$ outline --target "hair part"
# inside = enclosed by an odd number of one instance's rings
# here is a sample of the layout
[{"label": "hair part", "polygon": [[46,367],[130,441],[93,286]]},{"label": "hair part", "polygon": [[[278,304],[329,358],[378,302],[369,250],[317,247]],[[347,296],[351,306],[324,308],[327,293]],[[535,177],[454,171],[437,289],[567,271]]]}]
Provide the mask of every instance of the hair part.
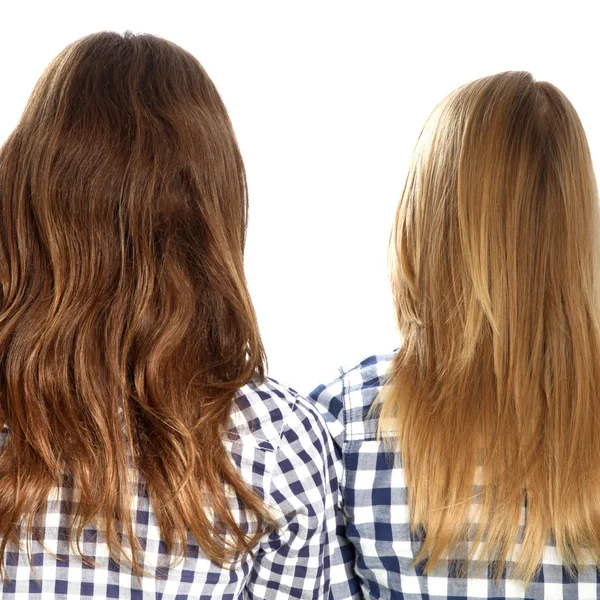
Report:
[{"label": "hair part", "polygon": [[[189,530],[209,558],[220,565],[249,550],[273,524],[265,505],[234,468],[221,442],[238,388],[264,376],[265,356],[242,266],[247,220],[247,193],[244,166],[227,112],[212,81],[192,54],[156,36],[100,32],[73,42],[51,63],[36,86],[19,123],[0,151],[0,418],[8,427],[7,442],[0,456],[0,562],[3,566],[8,542],[19,543],[20,529],[26,522],[29,540],[35,534],[50,492],[56,485],[76,488],[70,533],[78,550],[83,527],[93,522],[105,539],[114,560],[129,560],[139,575],[142,550],[131,519],[132,486],[128,475],[131,465],[140,471],[168,551],[184,555]],[[227,492],[231,490],[257,526],[244,529],[233,516]],[[128,538],[131,556],[123,549],[122,532]]]},{"label": "hair part", "polygon": [[[437,107],[426,124],[418,142],[398,209],[390,246],[393,294],[403,343],[394,360],[391,376],[381,395],[379,434],[401,432],[390,438],[401,453],[409,497],[412,528],[424,531],[424,544],[414,562],[424,561],[428,573],[443,559],[453,557],[459,545],[469,539],[469,558],[495,563],[495,576],[500,577],[507,561],[515,563],[514,577],[529,582],[538,570],[545,544],[553,537],[564,564],[571,573],[591,562],[600,565],[600,444],[598,411],[600,366],[598,193],[586,137],[575,109],[562,92],[548,82],[535,82],[529,73],[507,72],[475,81],[456,90]],[[526,503],[526,522],[520,521]]]}]

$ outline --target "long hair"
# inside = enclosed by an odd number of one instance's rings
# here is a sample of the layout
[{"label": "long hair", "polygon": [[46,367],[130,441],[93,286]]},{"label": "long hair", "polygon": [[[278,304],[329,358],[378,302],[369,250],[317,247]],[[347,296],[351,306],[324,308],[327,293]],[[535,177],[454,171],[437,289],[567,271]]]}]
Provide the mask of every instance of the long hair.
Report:
[{"label": "long hair", "polygon": [[553,84],[535,81],[528,72],[507,72],[475,81],[456,90],[435,109],[420,135],[398,209],[390,245],[393,295],[403,343],[393,362],[391,375],[381,394],[379,432],[400,451],[408,490],[412,528],[425,536],[416,562],[425,561],[426,572],[433,572],[440,559],[453,558],[461,543],[468,542],[468,558],[493,562],[498,578],[510,560],[515,577],[528,582],[536,575],[545,544],[552,540],[572,575],[584,563],[600,563],[600,340],[598,193],[586,137],[573,105]]},{"label": "long hair", "polygon": [[[18,543],[22,526],[35,537],[51,489],[69,483],[77,492],[69,535],[77,543],[86,524],[95,523],[116,560],[129,560],[139,574],[142,550],[132,522],[132,486],[128,472],[133,465],[141,474],[168,550],[183,555],[189,531],[210,559],[220,564],[250,549],[273,522],[263,502],[240,477],[221,443],[237,389],[264,374],[264,353],[242,266],[247,218],[247,194],[244,167],[227,112],[212,81],[195,58],[177,45],[153,36],[102,32],[78,40],[61,52],[40,78],[17,126],[0,150],[0,423],[8,426],[7,442],[0,456],[0,560],[10,542]],[[258,526],[244,529],[234,518],[225,489],[232,490]],[[128,539],[131,557],[124,552],[123,535]]]}]

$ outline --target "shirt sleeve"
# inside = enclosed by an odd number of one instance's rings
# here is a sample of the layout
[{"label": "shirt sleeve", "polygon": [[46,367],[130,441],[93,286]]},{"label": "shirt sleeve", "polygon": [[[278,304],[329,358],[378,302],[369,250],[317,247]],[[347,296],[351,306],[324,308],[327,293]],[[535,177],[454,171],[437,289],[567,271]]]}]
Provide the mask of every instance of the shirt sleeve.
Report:
[{"label": "shirt sleeve", "polygon": [[278,528],[262,541],[246,585],[245,599],[280,600],[292,598],[315,599],[327,598],[329,594],[331,562],[337,550],[335,506],[338,489],[334,449],[321,416],[312,404],[298,396],[291,417],[285,424],[275,453],[272,476],[264,499],[274,510]]},{"label": "shirt sleeve", "polygon": [[313,402],[324,419],[330,436],[334,443],[336,477],[339,483],[334,509],[336,522],[336,541],[331,561],[330,586],[329,600],[363,600],[359,579],[354,570],[355,560],[355,548],[347,536],[347,520],[344,508],[344,477],[343,450],[345,439],[344,388],[343,375],[328,385],[320,385],[309,395],[309,399]]}]

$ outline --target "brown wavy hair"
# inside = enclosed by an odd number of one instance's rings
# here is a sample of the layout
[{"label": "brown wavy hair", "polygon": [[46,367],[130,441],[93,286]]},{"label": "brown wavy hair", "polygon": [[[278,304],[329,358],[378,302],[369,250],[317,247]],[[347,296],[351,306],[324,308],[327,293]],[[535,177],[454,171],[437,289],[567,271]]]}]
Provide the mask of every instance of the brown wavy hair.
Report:
[{"label": "brown wavy hair", "polygon": [[[221,442],[238,388],[264,375],[264,352],[244,274],[243,261],[248,202],[244,167],[228,115],[215,86],[196,59],[177,45],[155,36],[101,32],[78,40],[61,52],[40,78],[17,126],[0,150],[0,419],[8,428],[7,442],[0,458],[0,557],[3,566],[7,543],[19,543],[20,529],[27,523],[28,536],[36,536],[51,488],[71,482],[81,496],[73,509],[70,536],[77,543],[86,524],[96,523],[116,561],[123,559],[122,533],[128,537],[134,571],[140,573],[141,547],[131,520],[132,489],[127,477],[130,460],[142,475],[164,539],[171,552],[184,554],[189,531],[210,559],[221,564],[250,549],[273,524],[262,501],[239,476]],[[229,487],[258,523],[254,530],[242,529],[232,514],[224,485]]]},{"label": "brown wavy hair", "polygon": [[[507,72],[475,81],[456,90],[434,110],[419,139],[397,213],[391,244],[393,292],[403,343],[394,360],[391,377],[383,390],[380,430],[401,451],[413,528],[424,533],[424,542],[415,562],[425,561],[426,572],[432,572],[441,559],[452,558],[462,541],[471,540],[469,558],[494,562],[497,577],[509,560],[514,577],[529,582],[536,574],[545,544],[554,538],[558,552],[572,574],[587,563],[600,563],[600,284],[598,191],[585,133],[574,107],[562,92],[548,82],[536,82],[528,72]],[[526,505],[525,523],[520,525],[522,506]]]}]

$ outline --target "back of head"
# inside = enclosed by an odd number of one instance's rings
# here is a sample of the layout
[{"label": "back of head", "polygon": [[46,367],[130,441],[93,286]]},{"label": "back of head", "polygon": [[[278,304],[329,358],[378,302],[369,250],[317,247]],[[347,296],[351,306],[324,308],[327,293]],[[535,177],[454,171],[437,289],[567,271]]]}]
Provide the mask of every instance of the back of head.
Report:
[{"label": "back of head", "polygon": [[[481,557],[497,561],[498,576],[506,560],[517,560],[516,576],[529,581],[537,569],[545,543],[552,534],[568,569],[592,560],[600,564],[600,476],[595,466],[600,455],[597,413],[600,369],[598,193],[585,133],[571,102],[552,84],[534,81],[529,73],[509,72],[477,80],[456,90],[435,109],[421,134],[398,210],[392,239],[393,287],[403,345],[395,359],[393,373],[383,395],[382,430],[398,428],[414,526],[422,526],[427,534],[419,560],[427,558],[430,569],[468,536]],[[477,498],[478,524],[473,524],[474,481],[481,485]],[[519,533],[523,500],[527,507],[526,527]],[[519,555],[512,555],[516,540],[522,542]]]},{"label": "back of head", "polygon": [[[263,350],[243,271],[247,200],[244,168],[229,118],[215,87],[196,59],[176,45],[155,36],[102,32],[72,43],[52,62],[36,86],[20,122],[0,151],[0,358],[0,417],[10,431],[0,459],[0,559],[9,540],[17,541],[17,524],[26,517],[32,533],[51,487],[70,481],[82,494],[75,510],[73,532],[79,535],[84,524],[97,519],[116,558],[121,548],[114,517],[125,524],[135,565],[138,547],[131,525],[127,461],[132,459],[143,475],[166,543],[184,549],[188,529],[216,562],[252,543],[251,536],[238,529],[224,496],[223,483],[230,483],[246,508],[264,517],[264,507],[234,472],[219,439],[228,420],[235,390],[263,373]],[[223,531],[234,536],[230,545],[224,544]]]}]

